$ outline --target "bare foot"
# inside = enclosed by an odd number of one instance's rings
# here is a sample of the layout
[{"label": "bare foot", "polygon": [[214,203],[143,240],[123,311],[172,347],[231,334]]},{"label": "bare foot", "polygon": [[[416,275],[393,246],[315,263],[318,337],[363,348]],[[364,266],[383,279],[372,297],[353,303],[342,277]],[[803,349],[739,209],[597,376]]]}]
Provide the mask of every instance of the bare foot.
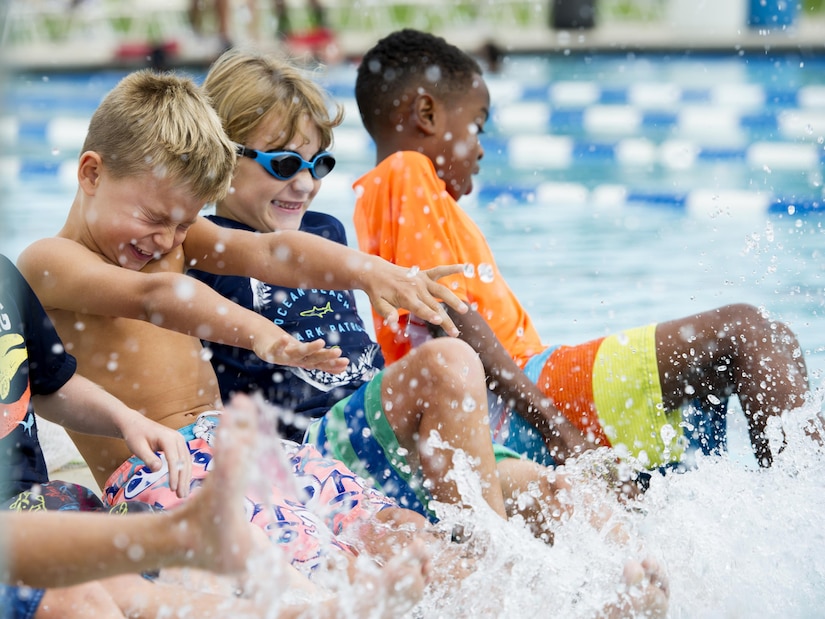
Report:
[{"label": "bare foot", "polygon": [[655,559],[647,558],[640,563],[635,561],[628,561],[625,565],[623,573],[623,579],[625,586],[625,591],[621,593],[619,601],[603,610],[600,616],[604,619],[614,619],[631,616],[641,616],[653,618],[661,618],[666,616],[668,608],[669,596],[669,586],[666,574],[660,564]]},{"label": "bare foot", "polygon": [[244,496],[248,485],[257,431],[257,410],[251,399],[241,394],[233,398],[221,420],[217,433],[214,449],[215,465],[201,486],[176,514],[176,523],[180,530],[191,539],[192,566],[211,570],[221,574],[245,571],[247,561],[254,549],[260,547],[261,539],[254,526],[249,523],[244,511]]},{"label": "bare foot", "polygon": [[419,540],[415,540],[404,548],[402,552],[390,560],[378,571],[360,577],[356,584],[357,599],[362,600],[363,607],[355,609],[355,615],[394,619],[403,615],[422,599],[425,588],[430,579],[430,555],[424,543]]}]

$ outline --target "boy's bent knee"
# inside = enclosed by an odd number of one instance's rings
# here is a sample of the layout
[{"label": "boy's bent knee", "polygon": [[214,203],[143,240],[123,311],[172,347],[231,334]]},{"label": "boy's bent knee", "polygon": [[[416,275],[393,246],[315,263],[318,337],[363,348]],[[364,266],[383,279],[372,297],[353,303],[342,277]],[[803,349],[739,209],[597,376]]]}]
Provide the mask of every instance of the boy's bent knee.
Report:
[{"label": "boy's bent knee", "polygon": [[477,368],[483,371],[479,357],[469,344],[456,338],[438,338],[426,342],[415,349],[410,354],[415,353],[417,362],[426,364],[431,367],[440,366],[447,368],[472,367]]},{"label": "boy's bent knee", "polygon": [[731,325],[741,324],[749,326],[768,325],[769,321],[762,311],[757,307],[753,305],[745,303],[735,303],[718,308],[716,311],[725,323]]}]

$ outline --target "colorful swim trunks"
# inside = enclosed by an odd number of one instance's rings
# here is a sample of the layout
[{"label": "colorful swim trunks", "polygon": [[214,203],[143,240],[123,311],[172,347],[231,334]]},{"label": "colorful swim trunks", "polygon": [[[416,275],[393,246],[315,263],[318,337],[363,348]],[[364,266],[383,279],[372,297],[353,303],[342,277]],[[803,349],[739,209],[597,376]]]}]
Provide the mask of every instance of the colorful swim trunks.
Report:
[{"label": "colorful swim trunks", "polygon": [[56,480],[51,480],[45,483],[33,485],[30,489],[20,493],[0,503],[0,509],[12,511],[98,511],[106,509],[99,497],[90,489],[78,484]]},{"label": "colorful swim trunks", "polygon": [[[288,441],[281,441],[262,457],[268,460],[260,467],[267,472],[267,478],[252,484],[245,501],[245,508],[249,520],[264,530],[272,541],[280,546],[293,565],[308,575],[330,555],[341,552],[351,554],[353,549],[337,537],[346,530],[372,519],[374,515],[385,508],[397,506],[394,502],[368,486],[366,482],[340,463],[324,457],[311,445],[301,445]],[[116,470],[105,485],[104,499],[111,505],[126,501],[141,500],[163,510],[182,502],[169,487],[167,465],[164,459],[161,471],[153,472],[138,458],[132,457]],[[195,491],[203,482],[211,467],[213,433],[219,422],[220,413],[205,413],[193,424],[179,430],[187,441],[193,463],[191,489]],[[284,462],[288,470],[274,470]]]},{"label": "colorful swim trunks", "polygon": [[[437,520],[436,514],[430,507],[431,495],[425,486],[421,471],[410,466],[384,413],[381,401],[381,379],[384,374],[380,373],[348,397],[338,402],[326,415],[309,426],[304,441],[317,447],[319,451],[343,463],[360,476],[368,479],[381,492],[394,499],[403,507],[418,512],[433,521]],[[521,457],[518,453],[494,443],[494,453],[497,460]]]},{"label": "colorful swim trunks", "polygon": [[652,468],[680,461],[686,445],[681,425],[681,411],[664,411],[656,357],[655,325],[648,325],[575,346],[559,346],[534,357],[526,365],[525,372],[571,422],[583,432],[592,434],[601,444],[614,447],[621,453],[638,458],[645,466]]}]

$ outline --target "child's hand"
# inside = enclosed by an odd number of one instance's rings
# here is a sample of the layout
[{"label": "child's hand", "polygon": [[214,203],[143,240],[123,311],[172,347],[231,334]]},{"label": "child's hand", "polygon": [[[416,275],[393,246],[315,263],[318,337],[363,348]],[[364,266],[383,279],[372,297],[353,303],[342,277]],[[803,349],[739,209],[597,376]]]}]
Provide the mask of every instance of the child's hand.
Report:
[{"label": "child's hand", "polygon": [[348,360],[341,357],[341,348],[326,348],[326,343],[321,339],[308,342],[301,342],[280,329],[280,333],[271,339],[259,338],[255,341],[253,350],[259,357],[268,362],[275,364],[322,370],[334,374],[338,374],[344,371],[348,364]]},{"label": "child's hand", "polygon": [[141,459],[154,473],[162,468],[162,461],[156,452],[163,452],[169,469],[169,487],[180,498],[186,498],[189,493],[192,470],[192,462],[188,447],[182,435],[174,430],[136,413],[130,420],[123,434],[127,445],[137,457]]},{"label": "child's hand", "polygon": [[545,443],[556,464],[563,465],[567,459],[576,457],[590,450],[605,447],[583,433],[550,404],[550,408],[544,415],[548,423],[540,429],[544,437]]},{"label": "child's hand", "polygon": [[436,267],[425,271],[420,271],[415,268],[403,268],[381,260],[376,268],[370,272],[364,289],[367,293],[375,310],[393,330],[397,330],[399,318],[398,309],[405,309],[432,324],[441,326],[447,334],[454,337],[458,336],[459,331],[439,301],[441,300],[460,313],[465,313],[468,309],[467,305],[446,287],[436,281],[441,278],[464,271],[463,265],[453,265]]}]

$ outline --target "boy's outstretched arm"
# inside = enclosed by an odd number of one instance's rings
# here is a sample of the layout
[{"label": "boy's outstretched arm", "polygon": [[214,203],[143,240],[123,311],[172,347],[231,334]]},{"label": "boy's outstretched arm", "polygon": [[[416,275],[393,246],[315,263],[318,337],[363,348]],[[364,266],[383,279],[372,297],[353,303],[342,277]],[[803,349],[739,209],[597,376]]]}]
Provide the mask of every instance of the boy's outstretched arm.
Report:
[{"label": "boy's outstretched arm", "polygon": [[[577,455],[596,446],[576,428],[569,421],[524,373],[515,362],[479,313],[471,309],[462,315],[447,309],[460,332],[460,337],[477,352],[485,370],[489,388],[505,402],[508,407],[520,414],[540,431],[551,454],[558,464],[563,464],[566,459]],[[428,325],[433,335],[440,335],[436,326]]]},{"label": "boy's outstretched arm", "polygon": [[265,360],[279,364],[321,369],[333,373],[338,373],[346,369],[347,361],[340,358],[340,349],[326,348],[323,340],[300,342],[264,317],[228,300],[201,282],[183,274],[183,254],[179,247],[139,271],[130,270],[106,261],[99,255],[73,240],[54,237],[38,240],[23,251],[18,260],[18,266],[46,310],[63,310],[81,315],[127,318],[149,322],[167,329],[217,343],[222,343],[251,350]]},{"label": "boy's outstretched arm", "polygon": [[76,373],[58,391],[48,395],[33,395],[33,403],[37,414],[72,431],[83,433],[124,439],[129,449],[149,466],[151,470],[157,472],[162,468],[162,461],[156,452],[162,452],[168,462],[170,487],[181,499],[189,495],[192,462],[189,451],[181,434],[145,417],[89,380]]},{"label": "boy's outstretched arm", "polygon": [[449,265],[421,271],[397,266],[379,257],[370,255],[314,235],[298,231],[281,231],[269,233],[257,233],[221,227],[201,217],[189,230],[184,245],[188,266],[212,273],[250,277],[288,287],[342,290],[359,289],[367,293],[374,309],[392,326],[398,324],[398,309],[407,309],[427,321],[442,327],[448,335],[456,336],[459,331],[439,301],[461,314],[468,308],[453,292],[435,280],[464,270],[462,265]]}]

